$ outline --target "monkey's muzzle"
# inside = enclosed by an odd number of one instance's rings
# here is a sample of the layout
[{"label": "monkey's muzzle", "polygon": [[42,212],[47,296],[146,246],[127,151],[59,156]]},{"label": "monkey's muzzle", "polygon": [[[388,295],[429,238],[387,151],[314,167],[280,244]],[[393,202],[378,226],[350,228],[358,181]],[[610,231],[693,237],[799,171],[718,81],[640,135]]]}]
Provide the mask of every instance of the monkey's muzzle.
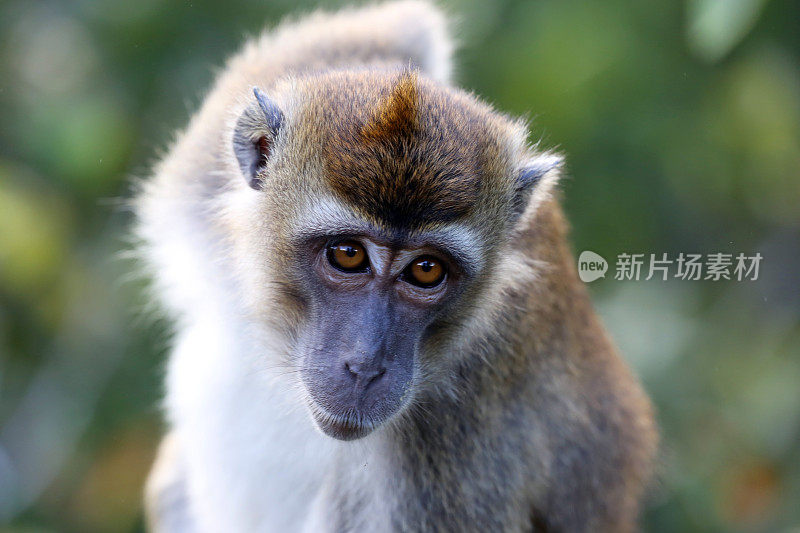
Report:
[{"label": "monkey's muzzle", "polygon": [[412,378],[416,348],[422,327],[415,327],[413,317],[404,316],[403,310],[388,304],[385,299],[376,295],[343,307],[346,311],[317,321],[319,327],[308,329],[314,332],[306,338],[301,372],[302,380],[310,396],[310,410],[317,425],[326,435],[343,440],[351,440],[364,437],[402,409],[406,401]]}]

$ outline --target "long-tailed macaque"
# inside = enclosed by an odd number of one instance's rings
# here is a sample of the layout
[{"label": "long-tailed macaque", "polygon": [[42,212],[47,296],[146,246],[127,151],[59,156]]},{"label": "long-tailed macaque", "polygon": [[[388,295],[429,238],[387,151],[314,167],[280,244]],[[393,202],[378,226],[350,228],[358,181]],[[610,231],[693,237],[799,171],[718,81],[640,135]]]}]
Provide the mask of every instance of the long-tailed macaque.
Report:
[{"label": "long-tailed macaque", "polygon": [[451,46],[443,14],[426,2],[411,0],[306,17],[260,36],[229,61],[200,109],[138,193],[136,204],[141,250],[154,275],[154,290],[176,323],[175,343],[167,365],[165,411],[169,429],[147,487],[147,520],[154,531],[209,532],[627,532],[635,530],[639,504],[651,470],[657,440],[649,402],[608,339],[576,274],[555,187],[563,163],[560,155],[529,145],[527,126],[449,84]]}]

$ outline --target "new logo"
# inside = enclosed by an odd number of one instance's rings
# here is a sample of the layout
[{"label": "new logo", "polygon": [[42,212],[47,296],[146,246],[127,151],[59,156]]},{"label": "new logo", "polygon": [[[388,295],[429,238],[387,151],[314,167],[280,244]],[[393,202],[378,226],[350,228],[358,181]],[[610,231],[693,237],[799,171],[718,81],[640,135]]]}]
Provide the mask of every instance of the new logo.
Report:
[{"label": "new logo", "polygon": [[578,271],[580,279],[586,283],[592,282],[599,278],[604,277],[608,269],[608,263],[603,257],[596,253],[585,249],[580,255],[578,261]]}]

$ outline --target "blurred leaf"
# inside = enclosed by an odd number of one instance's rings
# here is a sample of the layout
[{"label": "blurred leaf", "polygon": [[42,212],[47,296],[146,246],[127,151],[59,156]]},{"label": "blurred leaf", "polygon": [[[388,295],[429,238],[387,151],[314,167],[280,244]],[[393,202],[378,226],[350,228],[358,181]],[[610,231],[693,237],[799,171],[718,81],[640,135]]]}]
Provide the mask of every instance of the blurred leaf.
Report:
[{"label": "blurred leaf", "polygon": [[755,24],[767,0],[689,0],[687,12],[688,16],[688,23],[687,36],[690,47],[698,56],[707,61],[712,62],[720,60],[732,50],[747,34]]},{"label": "blurred leaf", "polygon": [[116,189],[118,182],[124,178],[123,167],[130,150],[132,126],[121,106],[109,98],[93,96],[61,106],[35,108],[31,114],[32,138],[41,139],[43,143],[34,147],[52,170],[56,178],[66,179],[75,190],[85,195],[95,197]]},{"label": "blurred leaf", "polygon": [[[0,160],[0,284],[10,292],[37,297],[41,296],[41,290],[49,285],[58,275],[65,255],[70,226],[69,210],[59,203],[39,182],[40,190],[35,190],[36,184],[29,181],[30,174]],[[27,181],[27,186],[19,185]]]},{"label": "blurred leaf", "polygon": [[722,473],[718,490],[720,511],[729,527],[738,528],[745,526],[749,529],[762,529],[770,517],[770,513],[774,510],[778,503],[781,490],[781,480],[775,466],[762,458],[744,458],[733,464]]},{"label": "blurred leaf", "polygon": [[73,496],[70,512],[74,515],[74,522],[81,525],[82,529],[90,531],[121,532],[129,531],[142,511],[142,497],[145,479],[155,455],[157,427],[151,420],[137,421],[109,436],[105,445],[98,451],[84,479]]}]

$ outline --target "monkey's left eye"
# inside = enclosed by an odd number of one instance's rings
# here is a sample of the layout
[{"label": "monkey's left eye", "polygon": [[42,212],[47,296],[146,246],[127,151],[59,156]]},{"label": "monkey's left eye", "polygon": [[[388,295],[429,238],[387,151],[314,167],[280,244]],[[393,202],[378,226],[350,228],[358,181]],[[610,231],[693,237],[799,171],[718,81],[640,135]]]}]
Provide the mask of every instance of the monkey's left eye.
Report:
[{"label": "monkey's left eye", "polygon": [[446,272],[445,268],[441,261],[431,256],[421,256],[414,260],[406,269],[403,275],[403,279],[414,285],[425,288],[430,288],[439,285],[444,279]]},{"label": "monkey's left eye", "polygon": [[328,261],[333,266],[339,270],[347,272],[360,272],[366,270],[368,264],[366,252],[362,245],[354,241],[343,241],[329,246],[327,252]]}]

